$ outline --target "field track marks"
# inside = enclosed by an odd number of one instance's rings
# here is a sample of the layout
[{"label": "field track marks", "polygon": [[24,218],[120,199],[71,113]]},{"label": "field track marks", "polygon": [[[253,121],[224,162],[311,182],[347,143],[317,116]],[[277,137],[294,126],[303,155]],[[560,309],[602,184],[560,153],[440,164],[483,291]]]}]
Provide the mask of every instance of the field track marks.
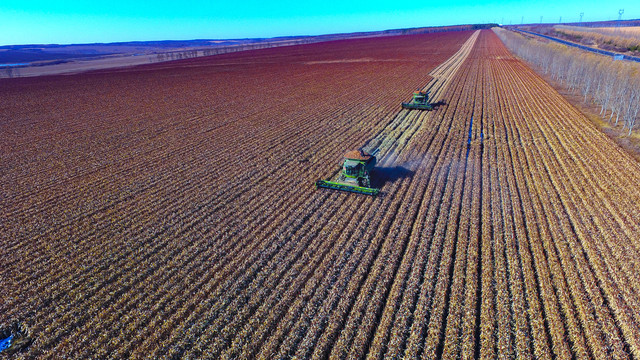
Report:
[{"label": "field track marks", "polygon": [[[421,111],[401,109],[389,125],[384,128],[384,129],[364,146],[370,150],[380,148],[379,163],[388,166],[394,165],[396,159],[409,144],[412,138],[424,123],[430,123],[434,120],[429,119],[433,113],[432,111]],[[433,78],[423,88],[423,90],[431,90],[430,101],[436,103],[442,100],[441,93],[446,91],[451,82],[462,63],[466,60],[480,32],[479,30],[473,33],[463,45],[460,50],[429,73]]]}]

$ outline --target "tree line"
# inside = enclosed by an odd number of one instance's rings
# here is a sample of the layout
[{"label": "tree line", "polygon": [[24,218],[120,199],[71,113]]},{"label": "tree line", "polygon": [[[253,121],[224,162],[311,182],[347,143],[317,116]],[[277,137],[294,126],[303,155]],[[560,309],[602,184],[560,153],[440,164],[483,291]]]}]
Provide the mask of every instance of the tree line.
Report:
[{"label": "tree line", "polygon": [[627,129],[629,137],[636,126],[640,109],[640,64],[626,61],[616,61],[609,57],[585,52],[581,50],[570,48],[564,45],[553,43],[545,43],[527,38],[517,33],[499,28],[493,29],[507,47],[516,55],[537,66],[546,74],[575,92],[580,92],[584,98],[584,102],[593,101],[601,107],[600,115],[610,123],[617,125],[622,121],[623,129]]},{"label": "tree line", "polygon": [[283,46],[286,46],[318,42],[314,39],[303,38],[299,39],[261,42],[224,46],[210,48],[187,50],[174,51],[159,53],[156,56],[156,61],[160,62],[185,59],[203,56],[209,56],[241,51],[261,49]]}]

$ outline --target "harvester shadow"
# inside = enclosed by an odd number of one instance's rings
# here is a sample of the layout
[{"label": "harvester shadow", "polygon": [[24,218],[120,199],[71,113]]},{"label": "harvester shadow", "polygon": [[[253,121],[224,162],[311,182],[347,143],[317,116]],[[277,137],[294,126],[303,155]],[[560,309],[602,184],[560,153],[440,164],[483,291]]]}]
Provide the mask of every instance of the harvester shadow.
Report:
[{"label": "harvester shadow", "polygon": [[447,102],[443,100],[441,100],[439,101],[431,104],[434,109],[435,109],[441,106],[446,106],[447,104]]},{"label": "harvester shadow", "polygon": [[371,179],[371,187],[378,188],[382,188],[385,184],[394,182],[400,179],[409,177],[413,177],[414,172],[401,166],[397,166],[393,167],[377,167],[373,169]]}]

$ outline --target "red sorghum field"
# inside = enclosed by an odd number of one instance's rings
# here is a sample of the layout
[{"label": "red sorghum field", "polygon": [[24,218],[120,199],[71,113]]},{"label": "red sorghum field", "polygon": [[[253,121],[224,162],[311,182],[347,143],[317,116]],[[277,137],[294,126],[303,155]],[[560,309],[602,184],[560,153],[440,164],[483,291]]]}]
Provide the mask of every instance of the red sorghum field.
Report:
[{"label": "red sorghum field", "polygon": [[[486,30],[348,40],[260,50],[76,75],[0,80],[0,323],[21,322],[34,341],[14,358],[267,358],[452,358],[640,358],[640,165],[601,133],[537,75],[509,53],[492,31]],[[337,174],[343,153],[364,146],[381,148],[372,181],[383,193],[377,198],[314,188],[313,181]],[[417,88],[430,88],[437,109],[430,112],[403,110],[399,106]]]}]

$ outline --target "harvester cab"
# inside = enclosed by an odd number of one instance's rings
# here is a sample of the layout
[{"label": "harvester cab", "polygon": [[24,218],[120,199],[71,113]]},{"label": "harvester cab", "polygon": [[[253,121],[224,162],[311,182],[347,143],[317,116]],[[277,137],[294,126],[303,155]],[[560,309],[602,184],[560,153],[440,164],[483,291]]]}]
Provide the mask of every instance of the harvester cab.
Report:
[{"label": "harvester cab", "polygon": [[402,107],[408,109],[429,110],[433,110],[433,106],[429,101],[429,97],[430,91],[424,91],[418,90],[413,93],[413,97],[411,101],[407,103],[402,102]]},{"label": "harvester cab", "polygon": [[341,173],[336,181],[320,180],[316,181],[316,186],[318,187],[347,191],[364,194],[375,195],[379,194],[379,189],[370,188],[370,173],[376,165],[376,155],[379,151],[379,149],[369,153],[361,149],[347,152],[344,156]]}]

